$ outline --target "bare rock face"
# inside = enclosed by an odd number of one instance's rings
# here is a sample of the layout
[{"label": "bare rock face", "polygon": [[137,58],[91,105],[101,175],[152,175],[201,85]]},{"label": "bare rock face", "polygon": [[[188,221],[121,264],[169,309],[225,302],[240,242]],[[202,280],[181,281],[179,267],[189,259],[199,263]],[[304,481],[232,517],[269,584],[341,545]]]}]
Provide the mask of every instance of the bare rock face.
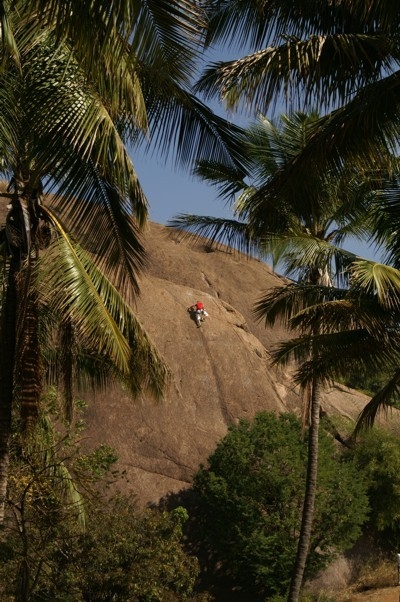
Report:
[{"label": "bare rock face", "polygon": [[[150,260],[148,272],[141,282],[141,295],[137,305],[137,315],[164,357],[172,373],[171,383],[163,401],[158,402],[146,397],[133,401],[120,389],[116,388],[89,401],[87,416],[90,444],[107,443],[115,448],[119,457],[119,469],[126,472],[127,481],[118,485],[136,496],[139,504],[157,503],[161,497],[189,486],[193,475],[214,449],[216,444],[226,433],[229,426],[242,418],[251,418],[260,410],[301,413],[301,399],[291,383],[289,374],[271,367],[269,351],[285,334],[280,328],[268,329],[255,322],[252,311],[255,302],[265,290],[281,285],[283,280],[264,263],[224,249],[210,252],[204,242],[191,245],[180,238],[179,233],[152,223],[145,237]],[[323,398],[324,411],[330,415],[339,414],[353,420],[365,404],[366,398],[346,388],[329,391]],[[204,303],[209,316],[198,330],[186,309],[199,300]]]}]

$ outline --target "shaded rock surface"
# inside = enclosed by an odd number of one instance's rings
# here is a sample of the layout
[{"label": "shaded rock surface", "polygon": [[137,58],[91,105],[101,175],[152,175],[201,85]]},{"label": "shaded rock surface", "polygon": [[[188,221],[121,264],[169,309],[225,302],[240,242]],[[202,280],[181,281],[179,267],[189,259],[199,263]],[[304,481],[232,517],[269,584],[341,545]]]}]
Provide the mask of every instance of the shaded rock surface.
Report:
[{"label": "shaded rock surface", "polygon": [[[288,372],[270,367],[270,349],[285,335],[280,328],[266,329],[263,324],[256,323],[252,311],[255,302],[265,290],[282,284],[283,279],[274,273],[268,265],[226,249],[210,251],[203,240],[193,246],[165,227],[151,223],[145,238],[150,260],[148,271],[141,281],[141,295],[137,305],[137,315],[163,355],[172,373],[171,383],[163,401],[157,402],[145,396],[133,401],[118,387],[90,400],[87,414],[89,440],[93,444],[103,442],[115,447],[119,457],[119,468],[125,472],[127,480],[121,487],[137,496],[139,504],[156,503],[161,497],[188,487],[200,463],[204,463],[220,438],[225,435],[229,426],[242,418],[251,418],[260,410],[301,413],[301,399],[292,384]],[[353,421],[368,399],[342,386],[331,390],[323,396],[323,410],[329,415],[339,414]],[[209,314],[207,321],[197,330],[186,309],[198,300],[202,300]]]}]

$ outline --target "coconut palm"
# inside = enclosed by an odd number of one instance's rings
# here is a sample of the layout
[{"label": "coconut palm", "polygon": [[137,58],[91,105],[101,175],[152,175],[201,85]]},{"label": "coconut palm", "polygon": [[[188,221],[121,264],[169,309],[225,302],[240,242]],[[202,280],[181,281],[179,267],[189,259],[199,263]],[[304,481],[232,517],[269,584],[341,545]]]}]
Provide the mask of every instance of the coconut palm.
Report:
[{"label": "coconut palm", "polygon": [[[202,162],[197,172],[217,185],[223,194],[241,191],[234,207],[239,221],[180,215],[170,225],[210,238],[211,242],[234,244],[242,250],[253,250],[264,255],[269,253],[282,262],[292,277],[296,275],[299,281],[320,290],[329,290],[335,280],[339,283],[347,278],[346,269],[355,259],[353,254],[344,252],[340,246],[348,234],[367,235],[369,228],[368,210],[373,198],[369,193],[372,178],[361,180],[350,166],[340,180],[327,172],[311,171],[301,177],[290,189],[284,189],[277,202],[273,195],[271,199],[267,193],[269,181],[306,146],[318,122],[318,114],[295,113],[292,117],[282,116],[278,125],[262,117],[246,134],[243,144],[243,152],[247,159],[248,171],[233,170],[227,166]],[[318,442],[321,381],[316,371],[301,385],[305,395],[304,420],[309,426],[309,452],[305,499],[297,557],[289,599],[297,600],[303,578],[310,542],[317,480],[318,458]],[[279,289],[270,300],[269,295],[256,308],[257,315],[269,324],[280,318],[287,327],[298,311],[301,298],[287,295]],[[312,364],[318,356],[319,325],[315,324],[311,333],[315,336],[308,339],[308,347],[303,346],[303,355],[295,358]],[[290,301],[278,315],[276,312],[275,296]],[[289,285],[288,289],[296,294],[296,285]]]},{"label": "coconut palm", "polygon": [[242,106],[266,113],[278,103],[286,102],[288,106],[305,109],[316,107],[325,114],[314,135],[302,152],[269,182],[269,194],[277,199],[285,188],[296,186],[301,174],[313,170],[342,172],[346,157],[357,161],[360,172],[375,166],[380,155],[388,157],[387,148],[394,150],[398,147],[399,96],[398,92],[400,48],[398,41],[400,22],[400,8],[392,3],[381,3],[376,0],[366,3],[362,0],[347,0],[321,4],[314,0],[301,0],[295,3],[273,3],[251,0],[245,3],[234,0],[230,2],[208,2],[209,27],[207,43],[221,42],[233,46],[236,52],[243,46],[248,54],[235,60],[214,63],[206,69],[197,86],[207,97],[218,96],[232,109]]},{"label": "coconut palm", "polygon": [[[380,391],[373,396],[358,418],[355,434],[363,428],[372,426],[379,411],[398,405],[400,392],[399,348],[399,310],[400,272],[392,266],[354,257],[347,274],[349,285],[341,289],[314,283],[302,287],[291,285],[270,292],[257,303],[256,313],[271,325],[278,319],[283,321],[287,327],[299,331],[299,336],[280,345],[273,354],[275,362],[284,363],[294,360],[301,365],[294,375],[294,379],[302,388],[313,387],[317,381],[320,385],[330,384],[354,370],[364,373],[383,373],[391,375]],[[296,565],[289,595],[290,600],[298,600],[308,550],[300,545],[304,532],[311,531],[307,509],[311,495],[307,486],[303,519]],[[379,232],[382,238],[392,239],[394,224],[389,228],[386,217],[382,217],[382,203],[374,202],[370,208],[372,216],[378,211],[380,221],[373,219],[373,236],[378,239],[377,224],[380,223]],[[312,471],[315,460],[311,454],[308,464],[308,472]],[[388,256],[395,258],[397,254],[393,249],[389,249]]]},{"label": "coconut palm", "polygon": [[241,136],[241,144],[243,159],[239,167],[213,161],[202,161],[198,163],[194,173],[217,188],[220,196],[230,202],[233,209],[233,220],[206,216],[182,214],[168,222],[171,227],[182,229],[184,235],[206,236],[212,244],[227,244],[241,251],[260,255],[276,262],[280,261],[288,274],[301,280],[314,280],[325,276],[329,282],[333,271],[339,276],[344,273],[344,265],[353,258],[352,254],[343,253],[341,246],[346,237],[353,236],[366,239],[370,236],[371,225],[368,216],[374,195],[369,191],[380,184],[380,176],[361,177],[352,167],[348,167],[342,178],[338,179],[328,172],[322,173],[312,171],[302,175],[293,186],[292,191],[284,190],[278,202],[267,194],[268,184],[294,157],[300,155],[319,123],[319,114],[298,112],[290,116],[282,115],[278,120],[272,121],[261,115]]},{"label": "coconut palm", "polygon": [[[195,2],[166,2],[154,4],[130,1],[105,6],[104,2],[61,3],[50,0],[22,0],[12,3],[2,2],[0,8],[2,52],[0,98],[0,167],[9,184],[2,197],[10,205],[5,227],[0,234],[7,264],[3,271],[1,379],[2,399],[0,414],[0,498],[4,501],[12,403],[18,396],[23,424],[26,428],[36,417],[44,370],[51,374],[50,363],[40,365],[41,335],[51,332],[49,324],[57,323],[63,354],[58,353],[57,364],[63,368],[65,397],[71,398],[73,355],[76,351],[75,369],[94,365],[100,382],[103,375],[120,375],[134,393],[147,386],[158,394],[165,383],[166,367],[127,303],[139,293],[137,277],[145,263],[140,231],[147,221],[147,202],[127,149],[140,143],[151,131],[155,148],[165,151],[173,149],[180,164],[208,155],[227,160],[235,157],[235,130],[195,98],[190,90],[191,76],[204,24]],[[45,200],[44,191],[55,193],[51,205]]]},{"label": "coconut palm", "polygon": [[[104,111],[104,105],[97,102],[95,90],[90,86],[85,86],[77,64],[71,62],[68,53],[59,48],[57,59],[50,54],[51,35],[29,53],[16,69],[12,64],[2,75],[2,115],[6,115],[12,127],[12,138],[3,139],[3,173],[11,176],[5,197],[10,204],[3,236],[7,262],[4,277],[7,283],[2,305],[2,334],[1,373],[2,391],[1,422],[2,494],[6,487],[8,446],[11,429],[11,410],[14,401],[18,401],[23,425],[26,430],[35,418],[42,388],[42,376],[38,313],[38,261],[41,247],[48,246],[51,240],[63,236],[74,250],[76,243],[72,237],[80,237],[85,231],[87,242],[98,253],[105,283],[113,275],[114,288],[118,286],[125,297],[130,290],[137,292],[137,274],[143,265],[143,247],[138,236],[137,221],[143,221],[146,209],[145,199],[115,123]],[[159,372],[147,370],[153,388],[163,386],[165,367],[138,321],[122,321],[129,310],[126,303],[110,305],[112,294],[94,280],[87,265],[80,260],[75,267],[76,283],[84,276],[87,290],[75,283],[74,293],[68,301],[71,312],[77,291],[98,303],[103,302],[103,314],[98,316],[98,329],[103,328],[103,337],[113,335],[105,323],[113,321],[114,340],[125,352],[125,375],[131,373],[131,380],[146,379],[137,375],[147,354],[147,369],[158,364]],[[59,216],[63,215],[64,225],[44,204],[42,179],[45,175],[59,185],[59,196],[65,189],[63,206],[58,209]],[[86,123],[86,136],[92,137],[93,150],[88,151],[75,139],[78,132],[84,137]],[[99,142],[114,147],[116,170],[107,158],[110,149],[101,149]],[[142,352],[135,367],[132,358],[135,345]],[[96,236],[101,236],[95,228],[100,228],[107,233],[95,247]],[[80,210],[81,222],[74,227],[74,211]],[[57,270],[57,256],[52,249],[53,269]],[[100,127],[103,141],[93,130]],[[72,196],[73,190],[80,195],[79,202]],[[87,313],[86,337],[91,318]],[[62,332],[65,319],[61,319],[58,325]],[[115,352],[110,356],[115,365],[117,357]],[[133,334],[132,324],[137,324]]]},{"label": "coconut palm", "polygon": [[[383,173],[392,167],[391,152],[395,154],[398,143],[399,97],[398,93],[400,48],[398,42],[400,19],[400,8],[389,3],[354,1],[329,2],[322,6],[313,0],[303,0],[294,4],[259,2],[255,0],[244,4],[240,2],[208,2],[208,9],[210,20],[208,43],[218,40],[245,44],[252,52],[241,59],[210,65],[197,85],[208,96],[218,95],[232,108],[242,105],[264,112],[273,104],[285,98],[302,107],[316,106],[327,112],[304,148],[266,183],[264,193],[277,205],[284,194],[294,194],[302,174],[327,172],[341,176],[349,158],[357,166],[360,173],[374,171],[383,166]],[[300,573],[296,572],[288,600],[298,600],[301,582]],[[317,194],[318,177],[314,177],[308,184],[308,195]]]},{"label": "coconut palm", "polygon": [[[400,271],[392,266],[357,258],[351,267],[349,288],[305,286],[301,287],[292,285],[271,291],[260,300],[257,306],[257,312],[271,323],[283,315],[286,324],[300,333],[298,337],[282,343],[274,352],[275,361],[284,362],[294,359],[301,364],[295,375],[295,380],[304,387],[315,373],[322,383],[331,384],[355,369],[362,373],[383,373],[389,375],[387,381],[365,406],[358,419],[354,435],[363,428],[371,427],[379,413],[398,406],[400,396],[399,345],[399,295]],[[318,350],[312,360],[304,361],[311,344]]]}]

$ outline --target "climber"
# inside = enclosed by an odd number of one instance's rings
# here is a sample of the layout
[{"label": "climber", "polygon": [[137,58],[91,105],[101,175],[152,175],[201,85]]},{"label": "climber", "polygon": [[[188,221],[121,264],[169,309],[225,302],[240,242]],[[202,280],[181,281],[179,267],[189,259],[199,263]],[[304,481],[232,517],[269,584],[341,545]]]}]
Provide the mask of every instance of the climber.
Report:
[{"label": "climber", "polygon": [[196,304],[189,307],[187,311],[189,312],[192,318],[195,321],[198,328],[202,325],[200,324],[205,321],[205,318],[209,315],[206,310],[205,311],[204,304],[201,302],[197,302]]}]

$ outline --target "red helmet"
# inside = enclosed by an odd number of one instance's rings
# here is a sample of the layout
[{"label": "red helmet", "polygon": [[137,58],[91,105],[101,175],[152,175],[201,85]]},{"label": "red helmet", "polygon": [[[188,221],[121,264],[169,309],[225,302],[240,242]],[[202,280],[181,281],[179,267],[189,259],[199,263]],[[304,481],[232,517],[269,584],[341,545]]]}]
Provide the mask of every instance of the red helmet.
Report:
[{"label": "red helmet", "polygon": [[199,309],[204,309],[204,304],[201,302],[197,302],[196,304],[196,308]]}]

